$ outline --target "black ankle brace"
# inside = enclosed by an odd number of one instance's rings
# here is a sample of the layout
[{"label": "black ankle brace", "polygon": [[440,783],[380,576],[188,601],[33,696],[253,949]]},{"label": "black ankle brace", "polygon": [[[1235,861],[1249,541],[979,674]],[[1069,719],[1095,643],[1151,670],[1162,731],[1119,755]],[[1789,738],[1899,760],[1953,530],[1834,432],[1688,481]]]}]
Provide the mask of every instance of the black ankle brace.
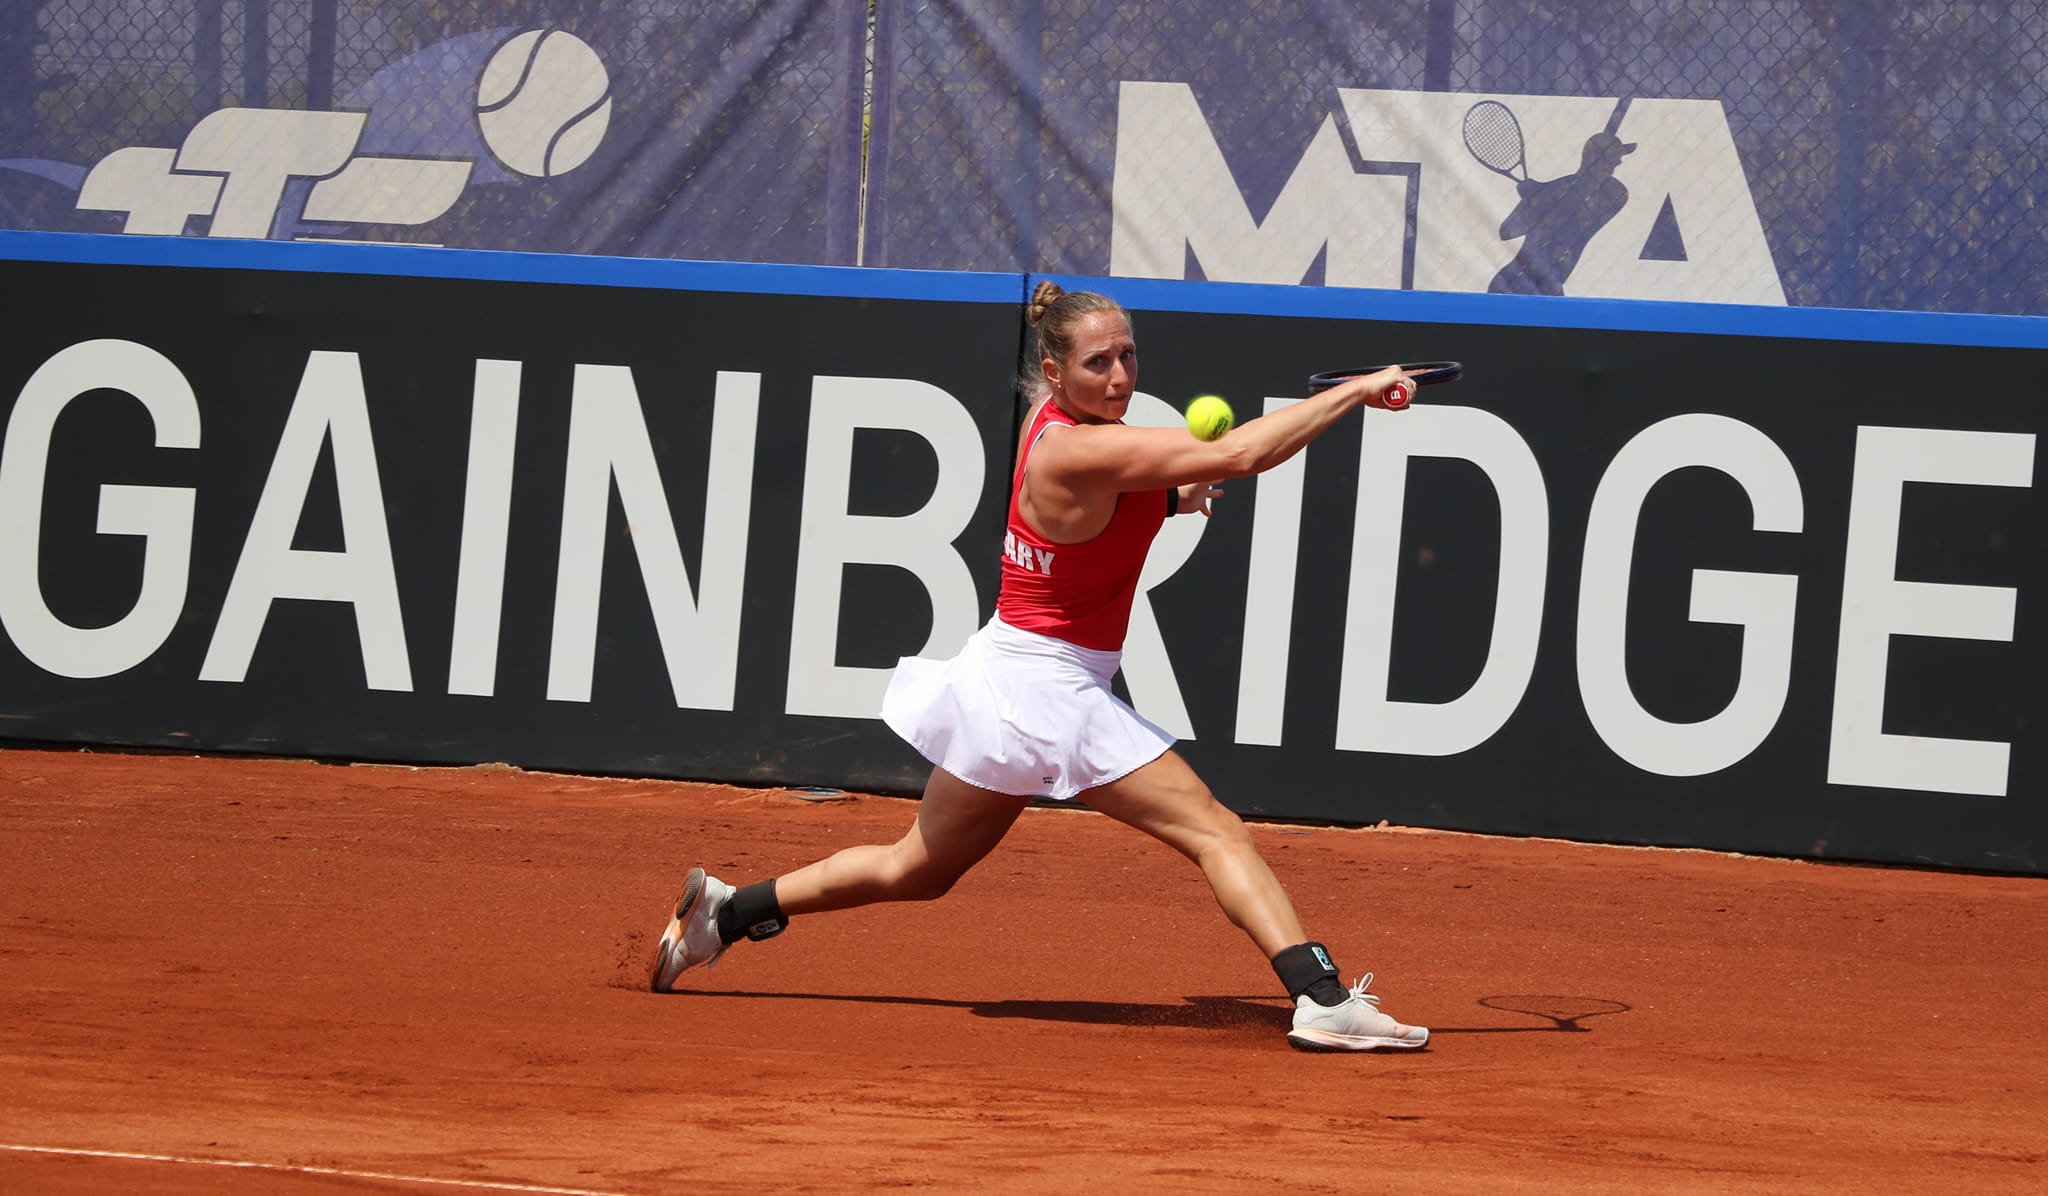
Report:
[{"label": "black ankle brace", "polygon": [[760,941],[775,936],[785,929],[786,921],[776,897],[773,880],[764,880],[738,889],[727,903],[719,909],[716,919],[721,942],[729,945],[743,937],[753,941]]},{"label": "black ankle brace", "polygon": [[1316,942],[1305,942],[1284,949],[1272,958],[1271,963],[1276,975],[1292,999],[1307,994],[1320,1005],[1335,1005],[1345,1000],[1345,991],[1339,981],[1339,973],[1324,946]]}]

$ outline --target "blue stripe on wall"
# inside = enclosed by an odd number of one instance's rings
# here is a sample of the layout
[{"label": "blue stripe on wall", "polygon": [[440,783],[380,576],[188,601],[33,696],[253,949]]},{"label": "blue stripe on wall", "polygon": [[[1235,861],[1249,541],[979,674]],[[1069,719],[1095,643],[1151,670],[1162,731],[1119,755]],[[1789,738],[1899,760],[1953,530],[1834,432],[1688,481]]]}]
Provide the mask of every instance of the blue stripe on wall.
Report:
[{"label": "blue stripe on wall", "polygon": [[91,264],[340,273],[571,285],[962,302],[1022,303],[1020,277],[1014,274],[950,272],[774,264],[713,262],[309,241],[279,241],[0,231],[0,259]]},{"label": "blue stripe on wall", "polygon": [[1426,292],[1049,275],[1064,288],[1102,291],[1134,311],[1146,310],[1478,325],[1658,332],[1849,341],[1915,343],[1985,347],[2048,348],[2048,318],[2041,317],[1758,306],[1451,292]]},{"label": "blue stripe on wall", "polygon": [[[0,231],[0,259],[95,264],[344,273],[534,283],[936,301],[1021,304],[1041,275],[665,260],[386,245]],[[1587,329],[2009,348],[2048,348],[2048,317],[1728,305],[1564,297],[1402,291],[1050,275],[1065,288],[1104,291],[1131,309],[1430,323]]]}]

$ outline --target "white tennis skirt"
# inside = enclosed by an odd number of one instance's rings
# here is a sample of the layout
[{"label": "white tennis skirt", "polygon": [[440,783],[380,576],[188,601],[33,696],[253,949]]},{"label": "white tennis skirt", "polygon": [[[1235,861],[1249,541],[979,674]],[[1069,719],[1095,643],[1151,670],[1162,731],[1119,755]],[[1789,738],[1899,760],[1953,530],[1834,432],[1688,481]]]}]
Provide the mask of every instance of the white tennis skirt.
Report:
[{"label": "white tennis skirt", "polygon": [[1004,794],[1061,799],[1119,779],[1162,755],[1176,740],[1113,694],[1110,685],[1122,653],[1088,649],[991,618],[951,660],[900,658],[882,702],[885,723],[935,765],[970,784]]}]

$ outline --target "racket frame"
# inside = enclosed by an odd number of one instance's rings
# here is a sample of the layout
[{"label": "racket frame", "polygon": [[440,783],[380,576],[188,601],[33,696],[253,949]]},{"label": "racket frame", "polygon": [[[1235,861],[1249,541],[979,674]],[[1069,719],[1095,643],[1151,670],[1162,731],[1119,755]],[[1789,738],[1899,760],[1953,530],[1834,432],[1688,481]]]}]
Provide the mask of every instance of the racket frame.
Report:
[{"label": "racket frame", "polygon": [[[1487,169],[1519,183],[1528,181],[1526,158],[1526,142],[1519,125],[1519,121],[1509,107],[1500,101],[1488,99],[1479,101],[1470,108],[1461,122],[1461,132],[1467,151]],[[1505,116],[1508,126],[1512,130],[1515,149],[1514,163],[1505,168],[1496,165],[1473,144],[1472,127],[1472,116],[1484,109],[1497,109]]]},{"label": "racket frame", "polygon": [[[1462,377],[1464,370],[1463,362],[1445,360],[1399,363],[1398,367],[1409,374],[1417,386],[1441,384],[1455,381]],[[1378,372],[1391,366],[1377,365],[1365,367],[1327,371],[1311,375],[1309,382],[1311,394],[1320,393],[1353,378]]]}]

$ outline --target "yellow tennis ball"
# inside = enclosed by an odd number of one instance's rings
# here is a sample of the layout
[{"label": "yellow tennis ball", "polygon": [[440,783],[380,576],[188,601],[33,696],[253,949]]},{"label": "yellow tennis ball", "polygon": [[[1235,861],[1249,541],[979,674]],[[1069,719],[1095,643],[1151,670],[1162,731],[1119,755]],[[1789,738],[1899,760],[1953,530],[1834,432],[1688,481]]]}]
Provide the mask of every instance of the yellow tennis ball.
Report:
[{"label": "yellow tennis ball", "polygon": [[1228,432],[1234,424],[1234,415],[1230,406],[1222,397],[1212,394],[1196,397],[1186,409],[1186,421],[1190,432],[1197,438],[1204,441],[1213,441]]}]

